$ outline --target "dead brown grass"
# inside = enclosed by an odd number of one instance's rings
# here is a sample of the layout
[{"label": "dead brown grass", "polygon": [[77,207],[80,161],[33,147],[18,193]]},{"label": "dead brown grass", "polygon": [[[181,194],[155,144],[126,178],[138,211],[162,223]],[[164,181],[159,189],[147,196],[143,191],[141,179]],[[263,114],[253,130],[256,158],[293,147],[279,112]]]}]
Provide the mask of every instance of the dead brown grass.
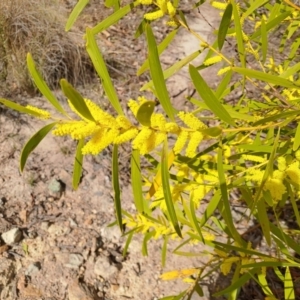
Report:
[{"label": "dead brown grass", "polygon": [[0,81],[9,83],[9,86],[30,92],[34,91],[34,87],[28,73],[26,63],[26,53],[31,53],[43,77],[50,87],[54,89],[58,86],[60,78],[65,78],[74,85],[85,84],[89,82],[94,75],[93,68],[84,48],[82,41],[82,33],[76,30],[71,33],[65,33],[64,28],[66,22],[67,14],[59,0],[0,0]]}]

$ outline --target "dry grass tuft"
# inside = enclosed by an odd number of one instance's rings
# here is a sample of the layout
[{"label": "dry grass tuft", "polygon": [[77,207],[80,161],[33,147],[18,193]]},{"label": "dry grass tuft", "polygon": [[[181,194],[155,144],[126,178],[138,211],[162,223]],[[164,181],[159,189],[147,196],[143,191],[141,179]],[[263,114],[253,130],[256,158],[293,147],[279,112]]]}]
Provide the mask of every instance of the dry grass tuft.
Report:
[{"label": "dry grass tuft", "polygon": [[84,84],[89,82],[94,75],[93,67],[87,54],[82,44],[82,33],[74,31],[68,34],[64,30],[67,15],[62,4],[57,0],[0,0],[0,81],[8,83],[10,88],[14,87],[31,93],[35,90],[27,69],[26,62],[26,53],[31,53],[44,79],[53,90],[57,87],[61,78],[65,78],[74,85]]}]

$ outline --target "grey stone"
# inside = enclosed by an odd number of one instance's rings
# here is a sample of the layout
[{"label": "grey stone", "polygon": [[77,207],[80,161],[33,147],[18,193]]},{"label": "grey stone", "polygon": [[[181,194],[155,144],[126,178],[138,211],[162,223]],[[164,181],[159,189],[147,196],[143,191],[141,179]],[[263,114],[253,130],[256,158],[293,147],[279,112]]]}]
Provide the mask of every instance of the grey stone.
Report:
[{"label": "grey stone", "polygon": [[41,268],[41,264],[38,262],[34,262],[36,263],[31,263],[27,268],[25,272],[25,275],[30,276],[31,276],[37,273]]},{"label": "grey stone", "polygon": [[49,226],[49,222],[45,221],[43,222],[42,222],[40,227],[41,229],[46,231],[47,229],[48,231]]},{"label": "grey stone", "polygon": [[56,198],[60,198],[65,188],[65,187],[64,183],[59,180],[57,180],[53,178],[48,185],[48,189],[50,194],[50,196],[52,196]]},{"label": "grey stone", "polygon": [[62,236],[69,233],[72,230],[69,227],[60,225],[58,224],[52,224],[48,229],[49,234],[53,236]]},{"label": "grey stone", "polygon": [[78,225],[75,220],[74,220],[71,218],[69,218],[69,221],[70,227],[77,227]]},{"label": "grey stone", "polygon": [[71,253],[69,256],[69,262],[65,265],[66,267],[76,269],[80,267],[83,263],[84,259],[82,255],[81,254]]},{"label": "grey stone", "polygon": [[110,263],[107,257],[99,257],[96,261],[94,267],[94,272],[95,274],[104,278],[107,278],[115,274],[118,270],[114,265],[110,264]]},{"label": "grey stone", "polygon": [[14,228],[8,231],[3,233],[1,236],[4,242],[8,245],[10,245],[16,243],[20,241],[22,237],[22,231],[18,228]]}]

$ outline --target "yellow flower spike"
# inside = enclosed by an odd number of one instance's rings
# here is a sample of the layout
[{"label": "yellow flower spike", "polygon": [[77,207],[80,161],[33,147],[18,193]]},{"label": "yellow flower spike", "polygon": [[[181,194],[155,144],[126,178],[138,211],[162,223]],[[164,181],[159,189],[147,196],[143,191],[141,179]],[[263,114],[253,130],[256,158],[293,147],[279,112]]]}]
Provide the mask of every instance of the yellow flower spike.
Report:
[{"label": "yellow flower spike", "polygon": [[73,120],[75,121],[69,121],[57,124],[55,128],[52,132],[52,134],[58,136],[71,135],[74,131],[83,126],[85,126],[86,122],[82,121],[77,121]]},{"label": "yellow flower spike", "polygon": [[211,57],[204,61],[203,64],[206,66],[212,65],[222,61],[222,57],[218,56],[213,56],[215,57]]},{"label": "yellow flower spike", "polygon": [[90,111],[94,119],[101,124],[111,126],[109,125],[115,124],[115,118],[106,112],[101,109],[100,107],[90,100],[88,99],[84,99],[86,103],[86,104]]},{"label": "yellow flower spike", "polygon": [[220,76],[226,73],[231,70],[231,66],[230,66],[223,68],[218,71],[217,75]]},{"label": "yellow flower spike", "polygon": [[153,2],[153,0],[138,0],[139,3],[143,5],[151,5]]},{"label": "yellow flower spike", "polygon": [[170,123],[166,123],[165,128],[168,133],[172,133],[177,134],[180,132],[180,128],[179,127],[176,123],[172,122],[168,122]]},{"label": "yellow flower spike", "polygon": [[119,135],[114,139],[113,143],[116,144],[121,144],[129,141],[135,138],[138,134],[138,129],[134,128],[132,128]]},{"label": "yellow flower spike", "polygon": [[162,10],[156,10],[158,11],[148,13],[147,12],[144,16],[145,19],[150,21],[158,19],[162,17],[163,17],[164,14]]},{"label": "yellow flower spike", "polygon": [[262,163],[266,161],[267,160],[263,157],[254,155],[242,155],[242,157],[243,159],[252,161]]},{"label": "yellow flower spike", "polygon": [[132,99],[130,99],[127,104],[127,105],[134,115],[135,117],[136,115],[140,105],[137,103],[138,102]]},{"label": "yellow flower spike", "polygon": [[299,161],[300,161],[300,150],[297,150],[295,154],[295,158]]},{"label": "yellow flower spike", "polygon": [[152,114],[151,119],[151,127],[157,129],[161,131],[165,131],[166,130],[165,125],[166,125],[166,121],[165,117],[161,114]]},{"label": "yellow flower spike", "polygon": [[169,25],[167,26],[176,27],[180,25],[180,23],[175,21],[176,20],[170,20],[165,24]]},{"label": "yellow flower spike", "polygon": [[167,136],[165,132],[157,132],[155,133],[155,137],[154,148],[155,148],[163,142]]},{"label": "yellow flower spike", "polygon": [[253,181],[259,183],[261,183],[264,173],[263,171],[254,169],[250,169],[247,171],[246,178],[248,180]]},{"label": "yellow flower spike", "polygon": [[193,158],[196,154],[196,150],[198,146],[203,139],[203,134],[200,132],[197,131],[190,134],[190,140],[186,149],[186,153],[185,155],[190,158]]},{"label": "yellow flower spike", "polygon": [[150,152],[155,148],[156,136],[156,132],[152,130],[151,133],[148,138],[140,147],[139,150],[140,150],[140,154],[142,155],[146,154]]},{"label": "yellow flower spike", "polygon": [[174,17],[176,14],[176,10],[173,5],[170,1],[167,2],[167,6],[168,14],[172,17]]},{"label": "yellow flower spike", "polygon": [[272,177],[275,179],[281,179],[279,180],[283,181],[285,176],[285,172],[279,170],[275,170],[273,173]]},{"label": "yellow flower spike", "polygon": [[141,149],[146,142],[147,142],[150,137],[152,133],[152,130],[148,127],[143,127],[142,129],[133,141],[132,143],[132,147],[135,149]]},{"label": "yellow flower spike", "polygon": [[157,0],[156,2],[158,6],[163,12],[165,15],[167,12],[167,0]]},{"label": "yellow flower spike", "polygon": [[87,122],[89,123],[85,123],[85,125],[75,129],[71,134],[71,137],[76,140],[86,138],[94,134],[98,131],[102,129],[101,128],[100,126],[97,126],[97,124],[93,122]]},{"label": "yellow flower spike", "polygon": [[50,113],[45,110],[29,105],[27,105],[26,108],[30,110],[39,114],[40,116],[37,118],[44,119],[49,119],[51,117]]},{"label": "yellow flower spike", "polygon": [[181,152],[181,151],[184,147],[188,139],[189,135],[190,134],[186,131],[182,130],[179,134],[178,138],[174,146],[173,150],[175,154],[177,154]]},{"label": "yellow flower spike", "polygon": [[207,126],[191,113],[179,112],[177,116],[190,128],[194,130],[202,129],[206,129],[207,127]]},{"label": "yellow flower spike", "polygon": [[277,202],[281,200],[283,195],[286,191],[286,188],[282,182],[282,180],[273,178],[269,178],[266,182],[264,186],[264,190],[269,190],[272,197],[272,199],[276,202]]},{"label": "yellow flower spike", "polygon": [[278,166],[278,170],[283,171],[286,169],[286,161],[285,157],[282,157],[282,156],[277,159]]},{"label": "yellow flower spike", "polygon": [[105,129],[103,130],[99,130],[91,139],[82,149],[82,153],[83,155],[90,154],[95,155],[99,154],[102,150],[112,143],[116,137],[119,133],[119,131],[114,129],[109,130]]},{"label": "yellow flower spike", "polygon": [[118,116],[116,119],[116,121],[119,127],[121,127],[121,128],[126,130],[132,127],[132,125],[130,121],[124,116]]},{"label": "yellow flower spike", "polygon": [[218,2],[216,1],[212,1],[211,4],[211,6],[220,10],[225,10],[227,6],[227,3]]},{"label": "yellow flower spike", "polygon": [[300,185],[300,176],[299,161],[296,161],[289,165],[285,172],[289,177],[295,184]]}]

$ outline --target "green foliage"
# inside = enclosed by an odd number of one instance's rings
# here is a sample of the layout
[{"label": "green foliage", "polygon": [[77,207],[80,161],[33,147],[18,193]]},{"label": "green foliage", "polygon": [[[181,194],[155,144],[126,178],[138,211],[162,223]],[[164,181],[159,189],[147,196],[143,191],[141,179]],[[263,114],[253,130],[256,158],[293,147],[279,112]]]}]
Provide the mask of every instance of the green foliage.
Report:
[{"label": "green foliage", "polygon": [[[28,55],[28,67],[36,85],[62,116],[60,120],[48,125],[35,134],[25,146],[21,158],[22,171],[28,156],[53,127],[52,133],[59,136],[68,135],[78,141],[74,171],[73,185],[76,189],[80,180],[83,155],[97,154],[109,145],[113,145],[113,182],[117,223],[128,239],[124,251],[124,255],[134,234],[143,234],[142,253],[148,255],[147,243],[152,239],[162,239],[162,265],[166,262],[167,249],[171,239],[179,243],[172,253],[189,257],[207,255],[208,263],[197,268],[171,271],[162,275],[162,280],[181,279],[190,285],[183,293],[162,299],[190,299],[193,293],[202,295],[201,283],[215,270],[229,276],[232,269],[231,285],[214,295],[227,295],[231,299],[237,299],[242,286],[252,279],[260,285],[267,299],[276,299],[276,293],[267,279],[267,269],[271,267],[282,284],[284,299],[295,299],[294,279],[290,268],[300,266],[299,261],[293,254],[300,255],[297,230],[300,225],[299,205],[300,185],[300,162],[299,95],[300,81],[298,77],[300,66],[297,62],[299,42],[297,29],[300,22],[300,8],[289,1],[275,1],[273,6],[268,1],[254,0],[240,4],[233,0],[220,2],[212,1],[211,5],[224,12],[214,43],[210,44],[198,33],[190,28],[178,3],[167,1],[140,0],[122,7],[120,1],[105,1],[106,6],[115,8],[113,14],[91,29],[87,29],[87,51],[101,80],[108,98],[118,115],[114,117],[103,111],[91,101],[83,98],[65,79],[61,79],[61,86],[71,108],[79,118],[70,119],[53,96],[34,66],[32,58]],[[148,57],[137,72],[138,76],[149,70],[152,80],[145,84],[141,90],[149,90],[157,99],[164,114],[155,112],[153,100],[140,97],[135,101],[129,100],[128,105],[139,125],[125,117],[95,38],[96,34],[114,24],[139,4],[146,5],[155,4],[156,10],[146,13],[137,32],[137,36],[145,34],[148,47]],[[177,112],[172,105],[165,80],[189,63],[189,71],[191,79],[199,98],[188,97],[196,109],[189,112]],[[127,142],[132,142],[131,174],[136,214],[131,214],[121,209],[121,190],[118,177],[118,145]],[[177,33],[179,29],[199,39],[199,50],[165,70],[161,66],[160,57]],[[233,217],[234,193],[238,198],[238,204],[244,208],[246,222],[249,217],[259,224],[267,245],[275,251],[265,251],[245,240]],[[168,19],[167,26],[177,27],[157,46],[151,25],[163,17]],[[222,61],[223,65],[215,76],[223,76],[215,90],[206,83],[199,71]],[[25,108],[1,98],[1,103],[13,109],[45,119],[54,119],[48,112],[32,107]],[[286,31],[279,38],[283,56],[273,52],[269,41],[279,28]],[[280,216],[288,206],[293,207],[291,217],[297,226],[289,229],[283,226]],[[71,15],[66,28],[70,28],[88,1],[80,1]],[[203,244],[211,248],[210,253],[184,250],[188,244]],[[236,45],[238,56],[223,51],[227,42]],[[202,64],[198,66],[192,61],[205,50],[209,50]],[[140,156],[144,156],[152,167],[141,171]],[[226,101],[232,92],[241,92],[237,103]],[[201,10],[202,0],[194,6]],[[249,96],[248,89],[254,90],[254,96]],[[202,199],[209,199],[208,204],[203,203]],[[204,214],[198,213],[201,206]],[[155,156],[149,155],[156,149]],[[213,120],[206,124],[203,120]]]}]

